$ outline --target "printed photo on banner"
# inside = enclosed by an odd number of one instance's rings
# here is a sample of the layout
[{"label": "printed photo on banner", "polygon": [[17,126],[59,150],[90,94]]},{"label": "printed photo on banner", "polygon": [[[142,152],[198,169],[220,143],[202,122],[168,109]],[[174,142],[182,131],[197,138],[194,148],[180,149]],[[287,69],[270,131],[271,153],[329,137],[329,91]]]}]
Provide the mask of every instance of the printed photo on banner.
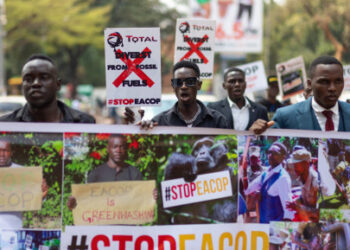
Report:
[{"label": "printed photo on banner", "polygon": [[0,228],[5,229],[34,228],[41,228],[48,229],[52,228],[61,229],[61,201],[62,171],[62,159],[63,147],[62,134],[57,133],[31,133],[1,132],[0,137],[0,186]]},{"label": "printed photo on banner", "polygon": [[258,61],[256,62],[250,63],[238,66],[236,66],[245,72],[246,86],[245,94],[246,93],[251,93],[253,92],[262,90],[267,89],[268,85],[267,84],[267,79],[266,77],[264,65],[262,61]]},{"label": "printed photo on banner", "polygon": [[104,32],[106,79],[107,103],[107,107],[132,106],[139,106],[160,105],[161,89],[161,77],[160,28],[107,28]]},{"label": "printed photo on banner", "polygon": [[65,150],[64,158],[65,176],[63,210],[64,216],[63,225],[90,225],[137,224],[152,223],[156,220],[155,207],[158,193],[155,187],[155,181],[145,181],[147,180],[156,180],[158,161],[156,154],[160,135],[151,135],[147,136],[126,134],[112,134],[102,133],[98,134],[78,133],[64,133],[64,140]]},{"label": "printed photo on banner", "polygon": [[328,174],[326,181],[327,187],[333,191],[327,196],[319,196],[319,207],[327,209],[345,209],[350,211],[350,140],[335,139],[329,138],[320,141],[319,150],[319,167],[322,167],[326,174]]},{"label": "printed photo on banner", "polygon": [[317,163],[318,147],[318,139],[298,137],[265,137],[261,136],[256,138],[248,136],[238,136],[239,164],[239,182],[240,186],[239,213],[240,215],[239,220],[248,223],[268,223],[271,221],[281,221],[285,220],[318,222],[319,218],[319,210],[317,204],[318,195],[320,190],[323,195],[329,195],[328,187],[325,179],[330,176],[320,170]]},{"label": "printed photo on banner", "polygon": [[276,70],[279,84],[280,92],[282,96],[283,100],[285,100],[302,93],[307,84],[307,76],[304,61],[302,56],[297,57],[276,65]]},{"label": "printed photo on banner", "polygon": [[235,52],[244,53],[261,52],[262,48],[263,20],[263,0],[240,0],[236,1],[232,0],[191,0],[190,3],[192,11],[192,16],[216,20],[217,29],[216,30],[216,51],[221,52]]},{"label": "printed photo on banner", "polygon": [[0,229],[0,249],[8,250],[17,249],[39,249],[43,250],[45,249],[56,250],[60,249],[61,239],[61,231],[57,230],[53,231],[45,230],[7,229]]},{"label": "printed photo on banner", "polygon": [[350,90],[350,65],[345,65],[343,66],[344,74],[344,90]]},{"label": "printed photo on banner", "polygon": [[350,236],[349,232],[350,228],[350,224],[337,221],[320,221],[320,223],[292,222],[270,222],[269,247],[270,250],[279,249],[285,250],[294,249],[309,249],[313,250],[320,249],[348,249],[350,242]]},{"label": "printed photo on banner", "polygon": [[88,227],[76,226],[68,226],[62,236],[62,249],[96,249],[99,247],[107,247],[104,249],[112,249],[116,246],[125,246],[118,249],[215,249],[240,249],[265,250],[269,249],[269,224],[244,224],[226,223],[224,224],[196,225],[188,225],[154,226],[150,227],[130,226],[117,227],[105,226],[92,226]]},{"label": "printed photo on banner", "polygon": [[158,178],[161,188],[161,198],[158,205],[158,224],[184,224],[225,223],[236,222],[237,214],[237,166],[236,159],[237,137],[233,135],[201,136],[197,135],[175,135],[170,137],[164,142],[169,142],[166,147],[165,161],[160,166],[158,173]]},{"label": "printed photo on banner", "polygon": [[190,61],[196,63],[199,67],[201,73],[200,78],[203,79],[213,79],[214,55],[215,29],[215,20],[197,19],[177,19],[176,26],[175,50],[174,63],[185,60]]}]

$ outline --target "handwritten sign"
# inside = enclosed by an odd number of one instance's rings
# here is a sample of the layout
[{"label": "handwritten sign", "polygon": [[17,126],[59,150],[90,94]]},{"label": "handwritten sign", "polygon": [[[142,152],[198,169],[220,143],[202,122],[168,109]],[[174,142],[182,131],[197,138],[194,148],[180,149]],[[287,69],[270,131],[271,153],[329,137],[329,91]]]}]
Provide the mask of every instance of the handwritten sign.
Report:
[{"label": "handwritten sign", "polygon": [[160,48],[160,28],[107,28],[105,31],[105,51],[106,73],[107,107],[130,106],[139,106],[160,105],[161,89],[161,71]]},{"label": "handwritten sign", "polygon": [[21,168],[0,168],[0,211],[24,211],[39,210],[41,209],[42,195],[41,185],[42,183],[42,167],[23,167]]},{"label": "handwritten sign", "polygon": [[228,197],[232,196],[232,189],[230,175],[229,171],[221,171],[214,173],[199,175],[194,182],[187,182],[182,178],[170,180],[165,181],[161,182],[162,197],[163,203],[164,208],[187,204]]},{"label": "handwritten sign", "polygon": [[201,75],[199,76],[203,79],[213,79],[214,50],[215,32],[215,20],[199,19],[177,19],[176,28],[175,53],[174,64],[180,61],[187,60],[196,63],[200,69]]},{"label": "handwritten sign", "polygon": [[72,184],[72,195],[77,199],[77,206],[73,211],[74,221],[75,225],[99,225],[122,224],[142,224],[153,221],[154,217],[154,213],[155,201],[153,197],[153,191],[155,188],[155,181],[119,181],[117,182],[109,182],[85,184]]}]

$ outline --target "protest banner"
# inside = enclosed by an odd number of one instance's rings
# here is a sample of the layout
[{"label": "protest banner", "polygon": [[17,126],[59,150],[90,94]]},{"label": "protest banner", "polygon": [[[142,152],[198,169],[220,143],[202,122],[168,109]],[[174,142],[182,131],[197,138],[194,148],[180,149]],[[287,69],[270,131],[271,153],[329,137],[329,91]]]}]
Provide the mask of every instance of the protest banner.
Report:
[{"label": "protest banner", "polygon": [[261,90],[267,89],[268,85],[267,84],[267,80],[265,72],[264,65],[262,61],[256,61],[258,62],[254,62],[238,66],[237,67],[241,69],[245,72],[246,86],[245,94],[246,93],[250,93]]},{"label": "protest banner", "polygon": [[174,64],[180,61],[185,60],[190,61],[196,63],[199,67],[201,73],[200,78],[203,79],[213,79],[214,52],[215,30],[215,20],[197,19],[177,19],[176,26],[175,51]]},{"label": "protest banner", "polygon": [[41,188],[42,178],[42,167],[27,167],[25,168],[0,168],[0,211],[23,211],[40,210],[42,201],[42,192]]},{"label": "protest banner", "polygon": [[[252,132],[220,129],[163,127],[154,128],[151,133],[140,134],[138,126],[121,126],[58,124],[56,126],[7,123],[1,125],[2,133],[0,137],[10,137],[13,145],[13,159],[23,165],[29,160],[16,157],[31,152],[37,152],[47,147],[56,154],[29,154],[31,160],[33,155],[43,161],[48,173],[46,177],[49,188],[47,204],[59,200],[59,208],[63,207],[62,219],[66,229],[62,249],[94,248],[131,247],[142,248],[163,246],[169,249],[195,249],[200,247],[217,249],[263,249],[266,244],[290,244],[289,238],[282,239],[283,225],[276,228],[273,223],[287,219],[298,225],[288,229],[289,235],[298,227],[318,225],[322,229],[334,226],[328,231],[317,232],[318,237],[326,236],[336,240],[337,246],[344,246],[350,237],[348,228],[349,219],[349,179],[347,161],[350,144],[350,134],[346,132],[332,132],[272,129],[265,132],[263,136],[252,136]],[[91,180],[91,174],[108,162],[110,152],[107,146],[110,139],[125,137],[125,167],[132,166],[142,173],[141,180],[156,180],[159,187],[164,183],[181,178],[188,183],[199,181],[202,175],[215,175],[223,171],[228,171],[232,185],[232,195],[228,197],[165,208],[162,199],[162,191],[157,189],[159,197],[140,195],[140,191],[128,198],[128,203],[132,204],[135,197],[150,200],[157,198],[153,221],[142,226],[67,226],[74,223],[72,215],[77,207],[70,210],[67,206],[72,184],[83,184]],[[71,153],[64,158],[64,200],[55,190],[62,190],[60,184],[49,179],[51,172],[61,168],[61,165],[50,166],[62,151]],[[29,142],[35,138],[35,142],[42,146],[22,145],[24,137]],[[33,244],[35,237],[29,236],[22,239],[22,243]],[[260,221],[267,213],[278,216],[269,221]],[[257,179],[271,181],[269,176],[278,180],[263,186]],[[260,203],[257,196],[248,197],[260,188],[261,194]],[[93,183],[101,190],[107,191],[101,183]],[[41,227],[53,227],[47,222],[41,222]],[[7,217],[0,213],[0,224]],[[282,207],[274,199],[279,196]],[[31,223],[37,223],[38,217],[35,216]],[[346,237],[334,237],[340,232]],[[90,204],[95,203],[99,206],[100,202],[90,200]],[[67,149],[62,149],[62,139],[64,135],[63,147],[67,145]],[[302,238],[305,242],[310,242],[310,238]],[[72,141],[80,142],[71,146]],[[48,220],[56,219],[56,215]],[[297,246],[292,241],[292,247]],[[41,145],[39,141],[46,141]],[[81,201],[77,200],[78,207]]]},{"label": "protest banner", "polygon": [[237,0],[239,1],[228,0],[224,1],[220,0],[202,1],[192,0],[190,2],[193,17],[208,18],[217,21],[216,26],[216,34],[215,51],[220,52],[252,53],[258,53],[262,51],[263,18],[263,0]]},{"label": "protest banner", "polygon": [[100,225],[123,224],[143,224],[154,220],[154,215],[155,201],[152,195],[155,185],[155,181],[120,181],[116,182],[105,182],[85,184],[72,184],[72,195],[77,199],[77,207],[73,210],[74,222],[75,225]]},{"label": "protest banner", "polygon": [[350,90],[350,65],[345,65],[343,66],[344,74],[344,90]]},{"label": "protest banner", "polygon": [[103,247],[103,249],[169,249],[173,250],[178,249],[182,250],[187,249],[250,249],[269,250],[269,242],[268,238],[269,232],[269,225],[264,225],[254,224],[250,225],[246,224],[234,224],[211,225],[197,225],[185,226],[181,225],[173,226],[129,227],[131,226],[117,227],[108,227],[104,226],[94,227],[67,227],[64,233],[63,232],[61,245],[63,249],[90,249],[94,250]]},{"label": "protest banner", "polygon": [[182,178],[165,181],[161,182],[161,186],[163,205],[164,208],[204,201],[228,197],[232,196],[232,190],[230,173],[227,171],[222,171],[214,173],[199,175],[194,182],[187,182]]},{"label": "protest banner", "polygon": [[283,100],[285,100],[302,93],[307,84],[307,78],[304,61],[302,56],[297,57],[276,65],[277,78],[278,78],[280,92],[282,96]]},{"label": "protest banner", "polygon": [[160,49],[160,32],[159,28],[107,28],[104,33],[105,35],[105,54],[107,105],[108,107],[129,106],[140,106],[159,105],[161,93],[161,72]]}]

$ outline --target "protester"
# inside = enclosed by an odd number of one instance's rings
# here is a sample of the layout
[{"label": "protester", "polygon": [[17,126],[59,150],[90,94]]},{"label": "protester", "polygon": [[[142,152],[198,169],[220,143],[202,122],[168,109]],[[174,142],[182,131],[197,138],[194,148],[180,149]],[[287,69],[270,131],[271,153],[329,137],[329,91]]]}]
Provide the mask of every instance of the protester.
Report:
[{"label": "protester", "polygon": [[309,70],[309,78],[307,82],[308,86],[312,89],[313,96],[302,102],[287,107],[279,108],[273,118],[274,124],[269,124],[265,121],[261,120],[257,120],[252,126],[250,130],[257,134],[261,134],[269,127],[273,125],[274,128],[299,129],[311,130],[334,131],[350,131],[350,104],[338,100],[344,87],[343,66],[336,58],[329,56],[322,56],[315,59],[312,63]]},{"label": "protester", "polygon": [[[151,128],[155,125],[166,126],[201,127],[220,128],[227,128],[226,118],[218,112],[212,109],[205,107],[205,105],[197,99],[197,91],[200,90],[202,82],[200,80],[200,71],[197,65],[189,61],[180,61],[173,66],[173,74],[174,78],[171,81],[175,94],[178,100],[172,108],[157,115],[151,121],[141,121],[141,128]],[[130,109],[126,107],[125,115],[128,122],[134,122],[134,112]]]},{"label": "protester", "polygon": [[57,93],[61,86],[61,81],[58,76],[55,64],[52,59],[45,55],[36,54],[29,57],[22,69],[22,89],[27,102],[27,104],[22,108],[18,109],[11,113],[0,117],[0,121],[15,122],[51,122],[74,123],[95,123],[95,119],[91,116],[85,113],[70,108],[56,98]]},{"label": "protester", "polygon": [[232,128],[236,130],[248,130],[253,123],[258,119],[261,119],[268,122],[268,117],[266,108],[259,104],[253,102],[244,96],[246,85],[245,75],[244,71],[238,68],[232,67],[225,71],[224,76],[224,80],[223,87],[227,92],[228,97],[220,101],[208,104],[208,107],[220,112],[226,118],[229,128]]},{"label": "protester", "polygon": [[277,77],[274,75],[272,75],[267,78],[268,86],[267,93],[267,97],[266,99],[262,99],[259,103],[264,106],[267,110],[269,118],[271,119],[273,115],[276,111],[279,108],[283,107],[283,104],[277,100],[276,96],[277,97],[279,93],[279,89]]},{"label": "protester", "polygon": [[246,195],[251,194],[256,194],[256,198],[259,199],[259,206],[258,215],[260,223],[268,223],[272,221],[292,220],[294,217],[294,212],[287,209],[287,202],[292,201],[291,178],[284,168],[284,162],[287,151],[285,146],[279,142],[274,142],[270,147],[268,151],[268,159],[270,166],[270,168],[250,183],[245,193]]}]

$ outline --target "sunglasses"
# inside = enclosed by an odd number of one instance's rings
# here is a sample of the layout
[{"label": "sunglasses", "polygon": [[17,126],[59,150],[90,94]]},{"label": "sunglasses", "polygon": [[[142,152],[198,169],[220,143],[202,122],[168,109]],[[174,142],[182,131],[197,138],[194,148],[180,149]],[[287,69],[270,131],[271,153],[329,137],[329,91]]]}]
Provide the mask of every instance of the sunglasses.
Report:
[{"label": "sunglasses", "polygon": [[175,88],[177,88],[182,87],[184,82],[187,87],[194,87],[196,84],[198,80],[198,78],[196,77],[190,77],[186,78],[175,78],[171,79],[172,86]]}]

